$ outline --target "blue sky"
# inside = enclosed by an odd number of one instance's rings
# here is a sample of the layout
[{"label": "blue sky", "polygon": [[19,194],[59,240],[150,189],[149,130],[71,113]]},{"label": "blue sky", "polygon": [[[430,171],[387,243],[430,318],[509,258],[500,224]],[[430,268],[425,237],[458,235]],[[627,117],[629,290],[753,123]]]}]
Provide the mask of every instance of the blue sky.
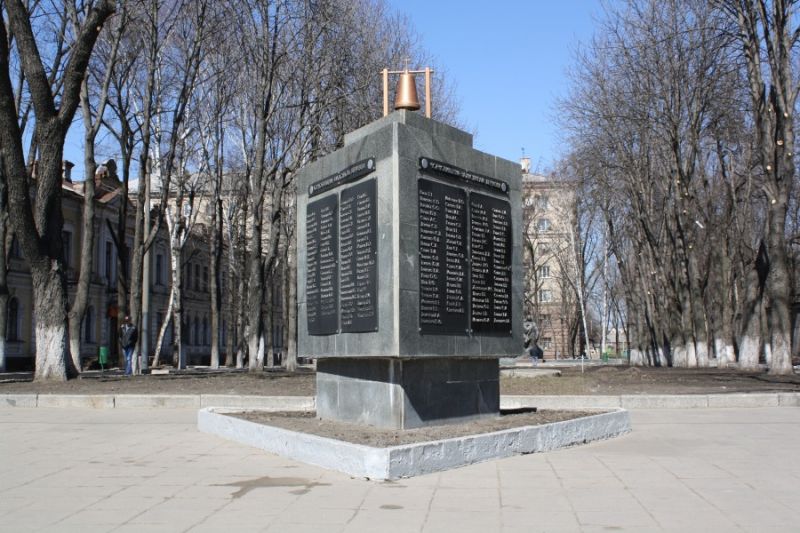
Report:
[{"label": "blue sky", "polygon": [[[436,64],[445,68],[461,107],[461,116],[468,130],[475,132],[475,148],[515,161],[521,157],[523,148],[532,161],[533,169],[548,169],[564,150],[555,121],[557,98],[565,96],[568,89],[567,71],[573,60],[573,54],[579,42],[588,42],[593,32],[595,19],[602,11],[598,0],[497,0],[491,1],[463,0],[387,0],[392,9],[407,15],[420,35],[423,45],[435,59]],[[81,125],[77,120],[67,140],[64,156],[76,163],[75,178],[82,179]],[[98,147],[98,163],[118,152],[107,145]],[[402,64],[387,67],[402,68]],[[417,86],[422,90],[421,79]]]},{"label": "blue sky", "polygon": [[461,105],[461,115],[467,127],[476,132],[475,145],[477,149],[516,161],[521,157],[523,146],[535,169],[537,163],[546,168],[564,151],[554,119],[556,99],[566,95],[568,87],[567,70],[572,63],[573,53],[579,42],[587,42],[592,36],[595,20],[601,13],[600,3],[593,0],[510,0],[476,1],[389,0],[389,4],[396,10],[407,15],[421,36],[424,46],[447,71],[449,77],[456,85],[456,93]]}]

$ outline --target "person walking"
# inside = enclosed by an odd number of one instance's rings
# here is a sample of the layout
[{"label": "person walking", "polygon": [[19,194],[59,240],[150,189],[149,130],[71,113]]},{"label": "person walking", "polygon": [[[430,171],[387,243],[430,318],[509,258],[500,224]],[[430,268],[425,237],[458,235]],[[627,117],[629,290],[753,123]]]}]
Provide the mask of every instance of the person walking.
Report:
[{"label": "person walking", "polygon": [[135,346],[138,339],[138,332],[136,327],[131,321],[130,317],[126,316],[121,327],[121,331],[120,340],[125,358],[126,363],[125,374],[130,376],[132,373],[132,358]]}]

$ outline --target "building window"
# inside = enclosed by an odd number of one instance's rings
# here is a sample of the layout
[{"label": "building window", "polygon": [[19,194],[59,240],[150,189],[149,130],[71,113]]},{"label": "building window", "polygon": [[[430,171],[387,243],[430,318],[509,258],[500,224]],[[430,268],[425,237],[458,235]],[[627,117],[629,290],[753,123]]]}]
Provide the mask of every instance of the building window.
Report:
[{"label": "building window", "polygon": [[552,302],[552,291],[550,290],[544,289],[540,289],[538,295],[538,301],[541,303],[545,303]]},{"label": "building window", "polygon": [[72,232],[68,231],[63,231],[62,234],[63,258],[63,261],[66,268],[71,268],[72,248]]},{"label": "building window", "polygon": [[161,328],[163,324],[164,316],[163,312],[157,312],[155,318],[156,323],[153,332],[156,336],[156,341]]},{"label": "building window", "polygon": [[187,289],[191,289],[192,283],[192,265],[187,263],[186,268],[186,277],[185,288]]},{"label": "building window", "polygon": [[155,267],[156,273],[156,285],[160,286],[164,286],[164,256],[159,253],[156,256],[156,263]]},{"label": "building window", "polygon": [[10,252],[10,256],[13,258],[18,259],[22,258],[21,247],[18,239],[16,235],[13,235],[11,245]]},{"label": "building window", "polygon": [[537,220],[537,230],[540,231],[549,231],[551,227],[551,225],[550,220],[546,218],[541,218]]},{"label": "building window", "polygon": [[540,209],[544,210],[549,209],[550,204],[549,203],[549,199],[548,195],[543,194],[537,197],[537,207]]},{"label": "building window", "polygon": [[105,258],[104,269],[105,277],[110,284],[112,278],[113,246],[112,241],[106,241],[105,246]]},{"label": "building window", "polygon": [[194,290],[200,292],[201,274],[200,265],[195,265],[195,269]]},{"label": "building window", "polygon": [[542,279],[550,278],[551,277],[550,272],[550,267],[547,265],[543,265],[538,268],[538,277]]},{"label": "building window", "polygon": [[225,345],[227,341],[227,323],[224,319],[221,324],[220,339],[220,343],[221,345]]},{"label": "building window", "polygon": [[539,342],[540,346],[543,350],[548,350],[552,348],[552,338],[550,337],[542,337]]},{"label": "building window", "polygon": [[204,267],[203,270],[203,290],[204,292],[208,292],[209,271],[208,267]]},{"label": "building window", "polygon": [[89,343],[93,343],[95,339],[94,331],[94,327],[95,315],[94,308],[90,306],[87,308],[86,313],[84,317],[84,342]]},{"label": "building window", "polygon": [[125,252],[126,260],[122,266],[124,278],[128,280],[130,279],[130,275],[132,263],[132,256],[131,251],[133,247],[133,243],[132,240],[128,240],[125,245]]},{"label": "building window", "polygon": [[207,345],[206,346],[210,345],[209,335],[208,320],[208,319],[204,317],[203,319],[202,326],[202,333],[203,345]]},{"label": "building window", "polygon": [[19,326],[20,322],[20,308],[18,298],[11,298],[8,303],[7,330],[6,335],[7,341],[20,341],[20,336]]},{"label": "building window", "polygon": [[199,321],[196,316],[192,322],[192,344],[196,346],[201,344],[199,336]]}]

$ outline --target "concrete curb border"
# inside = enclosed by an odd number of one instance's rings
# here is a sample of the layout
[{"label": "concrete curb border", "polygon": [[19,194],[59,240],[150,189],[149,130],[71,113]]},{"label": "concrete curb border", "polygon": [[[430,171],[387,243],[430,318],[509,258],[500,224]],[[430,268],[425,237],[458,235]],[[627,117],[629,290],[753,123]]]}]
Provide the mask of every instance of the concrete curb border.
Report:
[{"label": "concrete curb border", "polygon": [[613,395],[599,396],[563,395],[537,396],[505,395],[501,396],[501,409],[530,407],[536,407],[544,409],[612,408],[641,409],[717,408],[800,407],[800,392],[788,392],[786,393],[741,393],[719,394],[651,395]]},{"label": "concrete curb border", "polygon": [[128,408],[146,409],[155,408],[184,409],[197,409],[210,406],[256,408],[277,411],[307,411],[315,409],[315,398],[306,396],[258,396],[207,394],[199,395],[158,395],[136,394],[98,395],[40,394],[0,394],[0,409],[20,407],[33,408],[37,407],[56,408],[91,408],[95,409]]},{"label": "concrete curb border", "polygon": [[566,421],[449,439],[382,448],[370,447],[269,426],[226,415],[237,410],[209,407],[198,411],[198,430],[251,446],[288,458],[362,478],[388,480],[410,477],[451,469],[471,464],[514,455],[542,452],[614,437],[631,431],[630,416],[627,410],[619,409]]},{"label": "concrete curb border", "polygon": [[[79,408],[171,408],[236,407],[282,411],[310,411],[315,409],[315,398],[307,396],[271,396],[211,394],[187,395],[112,394],[108,395],[29,394],[0,393],[0,409],[20,407],[27,408],[43,407],[56,408],[62,407]],[[535,396],[501,395],[501,408],[506,409],[526,407],[536,407],[544,409],[616,408],[637,409],[716,408],[800,407],[800,393],[789,392],[785,393],[749,393],[678,395],[626,395],[590,396],[568,395]]]}]

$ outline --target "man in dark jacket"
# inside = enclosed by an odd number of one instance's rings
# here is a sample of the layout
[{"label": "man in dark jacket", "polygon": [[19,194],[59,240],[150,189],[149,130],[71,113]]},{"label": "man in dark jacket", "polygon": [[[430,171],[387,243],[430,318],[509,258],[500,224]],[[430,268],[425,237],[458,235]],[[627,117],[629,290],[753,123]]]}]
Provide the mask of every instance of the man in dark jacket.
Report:
[{"label": "man in dark jacket", "polygon": [[129,316],[126,316],[121,327],[120,340],[125,358],[126,364],[125,375],[132,375],[132,358],[135,346],[138,339],[138,333],[137,328],[133,325]]}]

